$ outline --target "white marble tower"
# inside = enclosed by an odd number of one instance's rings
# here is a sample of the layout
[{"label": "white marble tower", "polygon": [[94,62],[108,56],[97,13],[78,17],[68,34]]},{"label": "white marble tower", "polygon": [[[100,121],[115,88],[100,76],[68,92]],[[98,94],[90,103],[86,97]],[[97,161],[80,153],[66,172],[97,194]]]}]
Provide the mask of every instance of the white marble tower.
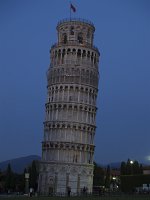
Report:
[{"label": "white marble tower", "polygon": [[58,42],[51,47],[50,54],[50,66],[47,73],[47,100],[45,105],[46,111],[45,109],[46,115],[44,125],[44,138],[42,144],[42,160],[40,166],[39,184],[38,188],[40,194],[46,194],[53,193],[58,194],[62,193],[66,194],[70,187],[71,193],[75,194],[80,193],[85,186],[88,193],[92,192],[93,180],[93,166],[94,142],[94,138],[96,126],[95,120],[96,116],[96,102],[98,90],[98,83],[99,77],[98,66],[100,54],[98,50],[93,44],[94,31],[95,31],[94,25],[88,21],[80,19],[67,19],[59,22],[57,26],[58,38]]}]

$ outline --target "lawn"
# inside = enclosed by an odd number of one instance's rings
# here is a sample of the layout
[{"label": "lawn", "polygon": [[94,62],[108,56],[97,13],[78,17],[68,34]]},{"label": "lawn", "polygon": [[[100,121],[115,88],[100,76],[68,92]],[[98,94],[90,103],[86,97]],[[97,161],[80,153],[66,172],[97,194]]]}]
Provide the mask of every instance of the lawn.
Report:
[{"label": "lawn", "polygon": [[113,196],[97,196],[93,197],[95,196],[86,197],[82,196],[78,197],[32,197],[16,196],[17,197],[11,196],[6,196],[4,197],[0,196],[0,200],[4,200],[8,199],[13,200],[150,200],[150,194],[148,195],[129,195]]}]

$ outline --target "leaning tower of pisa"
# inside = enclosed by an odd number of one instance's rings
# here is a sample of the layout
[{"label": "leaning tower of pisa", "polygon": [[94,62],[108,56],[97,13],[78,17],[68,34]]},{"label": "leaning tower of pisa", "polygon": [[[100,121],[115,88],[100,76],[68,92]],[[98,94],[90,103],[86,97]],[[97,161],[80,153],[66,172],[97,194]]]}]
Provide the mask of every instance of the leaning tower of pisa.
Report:
[{"label": "leaning tower of pisa", "polygon": [[88,192],[92,192],[93,180],[93,166],[94,142],[94,138],[96,126],[95,120],[96,118],[96,102],[98,90],[98,86],[99,74],[98,69],[99,57],[100,55],[98,49],[93,44],[94,31],[95,31],[94,25],[89,21],[78,19],[66,20],[60,21],[57,26],[58,42],[51,47],[50,52],[50,65],[47,74],[47,98],[45,106],[45,111],[46,113],[44,125],[44,136],[42,144],[42,158],[40,166],[39,184],[38,189],[41,194],[45,194],[54,193],[58,194],[62,193],[66,194],[68,190],[75,194],[80,193],[84,187]]}]

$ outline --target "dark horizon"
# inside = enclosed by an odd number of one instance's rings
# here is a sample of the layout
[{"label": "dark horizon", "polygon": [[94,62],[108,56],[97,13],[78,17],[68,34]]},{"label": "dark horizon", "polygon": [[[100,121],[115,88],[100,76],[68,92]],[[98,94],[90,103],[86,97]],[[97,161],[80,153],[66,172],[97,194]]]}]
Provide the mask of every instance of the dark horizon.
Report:
[{"label": "dark horizon", "polygon": [[[1,164],[3,164],[3,169],[5,164],[5,168],[7,167],[8,163],[12,164],[14,167],[14,164],[16,169],[17,165],[16,167],[16,162],[17,160],[17,164],[18,166],[18,161],[21,161],[21,163],[24,159],[27,160],[28,163],[33,157],[34,159],[32,160],[38,160],[36,159],[40,160],[41,158],[41,156],[39,155],[25,155],[27,156],[16,157],[18,158],[13,158],[8,160],[0,161],[0,170],[4,171],[3,170],[1,167]],[[119,168],[121,166],[121,162],[125,162],[125,163],[129,160],[123,160],[116,162],[115,161],[110,163],[100,163],[95,161],[97,160],[94,160],[95,163],[100,166],[106,168],[109,164],[110,168]],[[136,161],[138,161],[139,164],[142,164],[143,168],[145,166],[150,166],[150,165],[149,165],[146,163],[142,163],[137,160],[133,160]],[[37,159],[34,158],[37,157]],[[18,167],[19,169],[19,166]]]}]

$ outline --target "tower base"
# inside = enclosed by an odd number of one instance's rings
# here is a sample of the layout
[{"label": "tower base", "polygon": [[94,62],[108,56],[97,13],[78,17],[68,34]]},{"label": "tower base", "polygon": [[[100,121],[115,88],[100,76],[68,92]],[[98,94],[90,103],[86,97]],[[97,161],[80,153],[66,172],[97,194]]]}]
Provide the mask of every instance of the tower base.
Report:
[{"label": "tower base", "polygon": [[40,195],[78,195],[82,193],[92,193],[93,181],[93,165],[91,164],[85,164],[59,163],[60,164],[53,162],[41,162],[40,165],[40,171],[39,178],[38,191]]}]

